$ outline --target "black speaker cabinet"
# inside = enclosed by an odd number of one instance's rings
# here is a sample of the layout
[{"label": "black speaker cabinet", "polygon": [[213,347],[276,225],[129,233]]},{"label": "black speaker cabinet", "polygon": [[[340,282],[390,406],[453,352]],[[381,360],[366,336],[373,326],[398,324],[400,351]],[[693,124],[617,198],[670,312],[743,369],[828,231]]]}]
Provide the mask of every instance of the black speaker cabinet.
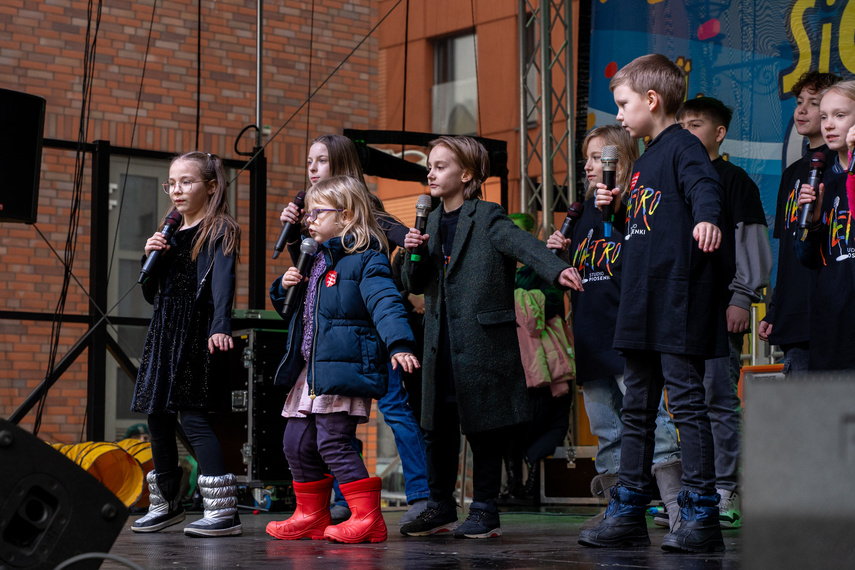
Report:
[{"label": "black speaker cabinet", "polygon": [[0,221],[20,222],[31,224],[36,222],[38,202],[45,110],[46,103],[44,98],[0,88],[0,170],[3,174],[0,184]]},{"label": "black speaker cabinet", "polygon": [[[21,569],[51,569],[70,558],[84,553],[109,551],[128,517],[128,510],[118,498],[90,474],[47,444],[6,420],[0,419],[0,568]],[[102,560],[83,560],[72,567],[98,569]]]}]

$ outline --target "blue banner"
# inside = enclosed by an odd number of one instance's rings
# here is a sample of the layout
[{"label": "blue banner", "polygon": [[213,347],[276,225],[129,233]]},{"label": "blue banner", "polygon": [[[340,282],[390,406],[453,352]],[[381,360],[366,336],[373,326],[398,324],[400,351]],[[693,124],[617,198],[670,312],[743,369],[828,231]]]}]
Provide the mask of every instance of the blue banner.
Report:
[{"label": "blue banner", "polygon": [[[681,67],[687,75],[687,97],[693,98],[701,94],[719,99],[734,110],[734,116],[720,151],[735,164],[745,169],[759,187],[771,233],[774,219],[777,193],[782,171],[802,154],[805,142],[792,126],[796,101],[790,90],[801,74],[812,69],[835,72],[847,79],[855,78],[855,2],[815,0],[746,0],[731,2],[704,0],[693,1],[651,0],[592,0],[592,23],[588,128],[614,123],[617,110],[608,85],[615,72],[636,57],[652,53],[664,54]],[[777,240],[772,240],[773,252],[777,260]]]}]

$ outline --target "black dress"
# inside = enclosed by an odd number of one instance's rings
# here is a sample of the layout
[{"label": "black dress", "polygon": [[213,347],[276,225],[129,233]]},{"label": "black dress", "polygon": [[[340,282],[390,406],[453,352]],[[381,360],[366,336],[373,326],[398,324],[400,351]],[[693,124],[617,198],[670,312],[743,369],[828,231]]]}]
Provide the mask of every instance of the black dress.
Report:
[{"label": "black dress", "polygon": [[192,259],[193,238],[199,229],[198,225],[176,233],[169,252],[159,261],[168,265],[168,270],[161,273],[159,291],[154,300],[154,312],[145,342],[136,383],[132,411],[148,414],[174,412],[183,409],[213,409],[222,400],[221,396],[212,377],[212,358],[207,349],[208,329],[211,320],[207,302],[196,302],[197,282],[197,262]]}]

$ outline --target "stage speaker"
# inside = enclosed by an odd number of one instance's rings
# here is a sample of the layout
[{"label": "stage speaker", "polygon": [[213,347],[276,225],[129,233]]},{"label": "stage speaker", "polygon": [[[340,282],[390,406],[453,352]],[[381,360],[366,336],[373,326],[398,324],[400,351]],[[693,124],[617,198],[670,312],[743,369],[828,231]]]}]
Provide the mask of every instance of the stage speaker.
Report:
[{"label": "stage speaker", "polygon": [[0,221],[21,222],[31,224],[36,222],[38,202],[45,110],[46,103],[44,98],[0,88],[0,170],[3,174],[0,180]]},{"label": "stage speaker", "polygon": [[[90,474],[43,441],[5,420],[0,419],[0,569],[51,569],[76,555],[93,552],[108,553],[128,517],[128,510],[119,499]],[[98,569],[102,561],[97,559],[78,562],[72,567]]]},{"label": "stage speaker", "polygon": [[855,568],[855,548],[852,543],[855,532],[855,372],[776,376],[746,376],[745,385],[742,512],[744,516],[742,566],[753,569]]}]

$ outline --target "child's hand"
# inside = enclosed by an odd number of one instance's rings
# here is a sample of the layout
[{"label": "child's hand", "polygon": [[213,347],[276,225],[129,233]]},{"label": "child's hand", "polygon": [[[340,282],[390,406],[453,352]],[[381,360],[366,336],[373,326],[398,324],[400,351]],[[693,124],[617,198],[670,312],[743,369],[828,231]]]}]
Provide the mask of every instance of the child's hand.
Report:
[{"label": "child's hand", "polygon": [[293,202],[291,202],[285,207],[280,215],[280,220],[283,226],[287,223],[291,223],[293,225],[297,225],[302,217],[304,210],[300,208]]},{"label": "child's hand", "polygon": [[417,295],[410,293],[408,296],[408,300],[413,307],[413,312],[421,315],[425,314],[425,308],[424,295]]},{"label": "child's hand", "polygon": [[595,199],[595,204],[598,209],[602,210],[602,208],[613,203],[616,211],[619,207],[621,202],[620,197],[621,190],[617,187],[611,190],[607,188],[605,184],[601,183],[596,184]]},{"label": "child's hand", "polygon": [[733,333],[741,333],[745,331],[749,328],[750,320],[750,312],[744,308],[733,305],[729,305],[726,311],[726,316],[728,332]]},{"label": "child's hand", "polygon": [[719,248],[721,241],[721,232],[719,228],[713,224],[708,222],[701,222],[694,227],[693,236],[698,243],[699,249],[707,253],[712,252]]},{"label": "child's hand", "polygon": [[566,239],[560,231],[556,230],[547,240],[546,244],[549,249],[563,251],[567,249],[570,245],[571,241],[570,239]]},{"label": "child's hand", "polygon": [[283,288],[287,289],[294,286],[298,285],[308,278],[302,276],[299,271],[295,266],[291,266],[285,273],[282,277],[281,282]]},{"label": "child's hand", "polygon": [[148,239],[145,245],[145,252],[146,258],[152,251],[161,250],[169,250],[170,248],[166,240],[160,232],[156,232],[153,236]]},{"label": "child's hand", "polygon": [[855,152],[855,124],[848,131],[846,137],[846,142],[850,153]]},{"label": "child's hand", "polygon": [[233,348],[233,341],[231,336],[221,333],[216,333],[208,339],[208,348],[210,353],[213,354],[216,348],[224,352]]},{"label": "child's hand", "polygon": [[405,249],[412,253],[416,248],[420,246],[428,240],[430,236],[427,234],[422,235],[416,228],[411,228],[405,237],[404,244]]},{"label": "child's hand", "polygon": [[769,336],[772,332],[773,328],[773,324],[768,322],[762,319],[759,324],[758,333],[758,337],[762,340],[768,342],[769,340]]},{"label": "child's hand", "polygon": [[399,364],[407,373],[411,373],[415,369],[420,367],[420,364],[414,354],[410,353],[397,353],[391,357],[392,366],[393,370],[396,370]]},{"label": "child's hand", "polygon": [[[817,204],[821,204],[825,188],[823,183],[820,183],[818,192],[808,184],[802,184],[799,193],[799,207],[802,208],[807,204],[816,201]],[[821,217],[821,208],[815,206],[812,211],[812,218],[809,222],[814,223],[819,221]]]},{"label": "child's hand", "polygon": [[562,286],[571,288],[578,291],[583,291],[581,276],[576,268],[571,267],[564,270],[558,277],[558,281]]}]

